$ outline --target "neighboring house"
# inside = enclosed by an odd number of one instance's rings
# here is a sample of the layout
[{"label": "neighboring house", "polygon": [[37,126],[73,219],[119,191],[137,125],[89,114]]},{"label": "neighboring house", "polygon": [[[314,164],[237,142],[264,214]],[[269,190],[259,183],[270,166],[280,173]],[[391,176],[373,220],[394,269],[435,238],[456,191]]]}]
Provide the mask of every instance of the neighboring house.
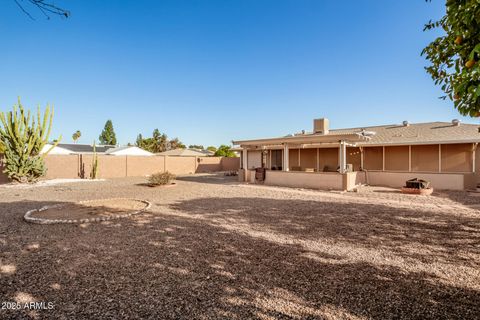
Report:
[{"label": "neighboring house", "polygon": [[[135,146],[128,146],[118,147],[110,145],[95,145],[95,152],[98,154],[113,155],[115,156],[120,155],[143,156],[150,156],[154,155],[154,154],[142,149]],[[55,155],[82,154],[94,154],[94,149],[93,145],[79,144],[59,144],[53,148],[48,154]],[[51,149],[53,145],[51,144],[46,144],[40,153],[44,153]]]},{"label": "neighboring house", "polygon": [[475,188],[480,176],[480,156],[476,148],[480,140],[479,125],[461,124],[457,119],[450,122],[438,122],[411,124],[406,121],[399,125],[389,125],[330,130],[328,119],[315,119],[314,124],[314,132],[305,132],[277,138],[233,141],[242,148],[242,168],[246,169],[243,176],[244,181],[255,181],[252,168],[263,167],[267,169],[264,183],[268,184],[301,187],[349,190],[362,183],[398,187],[403,186],[406,180],[413,178],[419,178],[431,181],[433,187],[440,189],[466,189]]},{"label": "neighboring house", "polygon": [[[73,154],[93,154],[94,150],[93,145],[81,144],[58,144],[48,153],[52,155]],[[115,146],[109,145],[95,145],[95,151],[100,154],[105,153],[108,149],[115,148]],[[44,153],[51,149],[54,144],[46,144],[40,153]]]},{"label": "neighboring house", "polygon": [[150,152],[135,146],[124,146],[120,147],[117,147],[108,149],[105,153],[106,155],[125,156],[123,155],[136,156],[154,156],[154,154]]},{"label": "neighboring house", "polygon": [[182,156],[189,157],[193,156],[202,157],[212,156],[215,154],[212,152],[207,150],[191,149],[185,149],[177,148],[179,149],[175,149],[166,151],[159,153],[156,154],[158,155],[173,156]]}]

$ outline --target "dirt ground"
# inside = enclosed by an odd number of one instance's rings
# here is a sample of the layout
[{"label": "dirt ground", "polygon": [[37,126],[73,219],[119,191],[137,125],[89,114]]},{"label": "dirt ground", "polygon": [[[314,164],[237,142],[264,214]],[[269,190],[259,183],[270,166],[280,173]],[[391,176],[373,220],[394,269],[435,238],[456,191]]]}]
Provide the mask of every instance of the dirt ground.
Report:
[{"label": "dirt ground", "polygon": [[[214,175],[180,177],[174,188],[150,188],[144,186],[145,178],[127,178],[79,184],[64,184],[20,189],[0,187],[0,319],[354,319],[479,319],[480,310],[480,196],[464,192],[437,192],[431,197],[404,195],[388,188],[363,188],[357,193],[326,192],[239,184],[234,177]],[[150,201],[153,207],[146,213],[133,217],[99,223],[79,224],[38,225],[25,222],[22,217],[26,211],[52,204],[68,204],[73,207],[77,201],[107,198],[132,198]],[[38,306],[24,305],[36,301]]]}]

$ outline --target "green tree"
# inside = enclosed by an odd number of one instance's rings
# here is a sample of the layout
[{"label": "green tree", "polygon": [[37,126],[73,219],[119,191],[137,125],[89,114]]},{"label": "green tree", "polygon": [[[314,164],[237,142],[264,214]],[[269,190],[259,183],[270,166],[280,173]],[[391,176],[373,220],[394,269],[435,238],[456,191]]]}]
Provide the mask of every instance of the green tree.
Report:
[{"label": "green tree", "polygon": [[1,140],[0,142],[0,154],[3,154],[5,151],[5,146]]},{"label": "green tree", "polygon": [[204,146],[202,145],[189,145],[188,147],[189,149],[193,149],[204,150]]},{"label": "green tree", "polygon": [[177,138],[169,140],[167,135],[161,132],[157,129],[155,129],[152,134],[152,138],[144,138],[140,133],[137,137],[135,144],[139,147],[153,153],[159,153],[161,152],[179,148],[185,148],[185,145]]},{"label": "green tree", "polygon": [[0,111],[0,140],[5,148],[4,161],[5,167],[4,171],[10,179],[19,182],[33,182],[45,174],[46,170],[43,157],[51,151],[61,138],[57,139],[53,146],[44,153],[40,154],[44,146],[47,144],[52,127],[53,117],[53,108],[47,107],[43,115],[38,107],[36,116],[24,109],[19,99],[18,104],[14,106],[12,111],[5,113]]},{"label": "green tree", "polygon": [[168,148],[167,150],[179,149],[184,149],[187,147],[177,138],[173,138],[175,139],[170,140],[168,144]]},{"label": "green tree", "polygon": [[106,145],[116,145],[117,143],[116,136],[114,131],[113,124],[111,120],[107,120],[107,122],[106,122],[103,130],[99,137],[99,140],[101,144]]},{"label": "green tree", "polygon": [[207,150],[213,152],[214,154],[217,150],[218,149],[214,146],[211,146],[207,147]]},{"label": "green tree", "polygon": [[432,63],[425,68],[432,78],[435,84],[440,85],[445,94],[442,98],[452,100],[456,109],[463,115],[468,115],[474,117],[480,116],[480,21],[480,3],[476,0],[446,0],[446,15],[437,21],[430,21],[425,26],[424,30],[443,29],[443,33],[422,50],[422,55]]},{"label": "green tree", "polygon": [[137,137],[135,144],[137,147],[142,148],[143,148],[143,145],[144,143],[142,134],[139,134]]},{"label": "green tree", "polygon": [[232,150],[231,152],[231,147],[226,145],[221,145],[216,151],[214,155],[216,156],[223,157],[236,157],[236,155]]},{"label": "green tree", "polygon": [[77,144],[77,140],[81,137],[81,133],[80,130],[77,130],[72,136],[72,138],[75,144],[76,142]]},{"label": "green tree", "polygon": [[161,134],[157,127],[153,132],[152,137],[153,141],[152,152],[156,153],[161,152],[168,150],[169,150],[168,145],[168,138],[166,134],[162,133]]}]

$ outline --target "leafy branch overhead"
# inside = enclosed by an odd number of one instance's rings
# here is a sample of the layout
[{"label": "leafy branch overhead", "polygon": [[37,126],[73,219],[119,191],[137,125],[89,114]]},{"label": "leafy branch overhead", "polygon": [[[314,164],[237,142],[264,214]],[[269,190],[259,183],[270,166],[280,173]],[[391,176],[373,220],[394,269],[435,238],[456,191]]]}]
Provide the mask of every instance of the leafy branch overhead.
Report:
[{"label": "leafy branch overhead", "polygon": [[432,63],[425,68],[436,84],[440,85],[445,94],[442,98],[452,100],[456,109],[463,115],[474,117],[480,117],[480,2],[476,0],[446,0],[446,15],[437,21],[430,21],[425,26],[424,31],[441,28],[445,34],[438,37],[422,50],[422,55]]}]

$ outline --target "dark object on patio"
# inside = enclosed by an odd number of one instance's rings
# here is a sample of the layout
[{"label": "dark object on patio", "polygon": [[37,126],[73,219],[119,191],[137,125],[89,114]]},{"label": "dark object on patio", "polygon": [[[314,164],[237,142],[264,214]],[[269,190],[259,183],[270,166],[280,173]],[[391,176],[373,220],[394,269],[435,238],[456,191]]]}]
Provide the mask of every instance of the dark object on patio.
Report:
[{"label": "dark object on patio", "polygon": [[430,188],[430,182],[416,178],[405,181],[406,182],[406,186],[401,189],[402,193],[408,194],[423,195],[428,195],[432,194],[434,188]]},{"label": "dark object on patio", "polygon": [[227,171],[223,174],[226,176],[238,176],[238,171],[233,170],[231,171]]},{"label": "dark object on patio", "polygon": [[325,165],[323,169],[323,172],[337,172],[339,169],[339,167],[335,168],[327,165]]},{"label": "dark object on patio", "polygon": [[428,189],[430,184],[430,182],[416,178],[405,181],[407,182],[406,183],[406,187],[408,188],[423,189]]},{"label": "dark object on patio", "polygon": [[258,181],[263,181],[265,180],[265,176],[266,170],[267,169],[263,168],[260,167],[255,169],[255,180]]}]

